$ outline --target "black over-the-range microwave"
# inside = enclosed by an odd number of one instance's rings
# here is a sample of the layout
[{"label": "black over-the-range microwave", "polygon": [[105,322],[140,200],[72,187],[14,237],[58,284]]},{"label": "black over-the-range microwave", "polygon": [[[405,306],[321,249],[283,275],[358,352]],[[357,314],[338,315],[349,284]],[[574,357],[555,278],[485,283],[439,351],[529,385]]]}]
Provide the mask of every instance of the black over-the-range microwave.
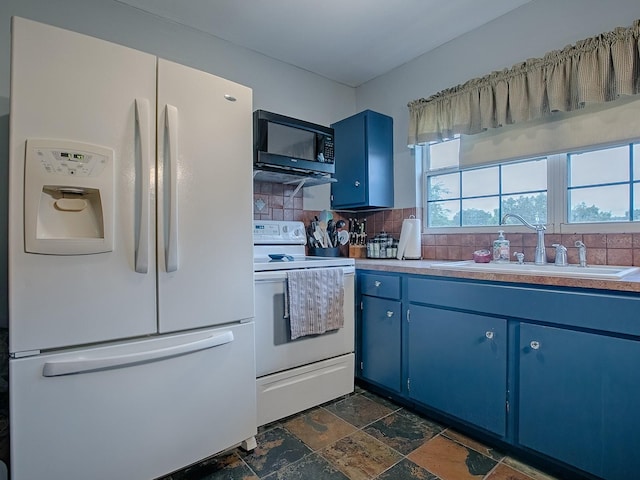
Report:
[{"label": "black over-the-range microwave", "polygon": [[254,153],[254,167],[275,171],[292,171],[310,175],[326,175],[335,173],[334,160],[334,129],[278,114],[260,110],[256,110],[253,117]]}]

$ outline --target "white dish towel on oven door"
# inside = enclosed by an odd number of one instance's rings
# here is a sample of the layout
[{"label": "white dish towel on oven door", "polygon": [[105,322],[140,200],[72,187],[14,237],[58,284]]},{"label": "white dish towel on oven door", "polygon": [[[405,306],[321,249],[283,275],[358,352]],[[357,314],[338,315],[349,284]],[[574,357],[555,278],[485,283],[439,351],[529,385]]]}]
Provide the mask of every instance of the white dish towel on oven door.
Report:
[{"label": "white dish towel on oven door", "polygon": [[342,268],[326,268],[322,269],[292,270],[287,272],[287,290],[285,294],[285,319],[288,315],[290,322],[291,338],[295,339],[307,335],[322,334],[328,331],[334,330],[344,327],[344,276]]}]

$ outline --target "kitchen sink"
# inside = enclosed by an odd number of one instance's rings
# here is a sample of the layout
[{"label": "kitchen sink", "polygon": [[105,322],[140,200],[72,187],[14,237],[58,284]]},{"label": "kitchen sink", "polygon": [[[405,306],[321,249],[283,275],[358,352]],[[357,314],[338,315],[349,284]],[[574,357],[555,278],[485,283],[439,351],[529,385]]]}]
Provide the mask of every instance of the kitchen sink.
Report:
[{"label": "kitchen sink", "polygon": [[435,263],[431,264],[431,268],[435,268],[444,270],[467,271],[494,273],[504,273],[532,275],[544,275],[583,278],[620,279],[626,276],[639,271],[640,267],[619,266],[607,265],[598,265],[583,267],[577,265],[557,266],[553,263],[542,265],[537,265],[533,263],[528,263],[520,264],[515,262],[503,263],[476,263],[472,260],[467,261]]}]

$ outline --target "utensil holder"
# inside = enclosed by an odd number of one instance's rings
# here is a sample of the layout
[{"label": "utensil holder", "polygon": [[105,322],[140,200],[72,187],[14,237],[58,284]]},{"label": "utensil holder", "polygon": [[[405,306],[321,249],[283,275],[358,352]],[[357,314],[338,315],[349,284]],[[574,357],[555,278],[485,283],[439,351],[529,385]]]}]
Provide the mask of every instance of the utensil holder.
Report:
[{"label": "utensil holder", "polygon": [[327,248],[323,248],[309,247],[309,256],[334,257],[340,257],[340,251],[339,247]]}]

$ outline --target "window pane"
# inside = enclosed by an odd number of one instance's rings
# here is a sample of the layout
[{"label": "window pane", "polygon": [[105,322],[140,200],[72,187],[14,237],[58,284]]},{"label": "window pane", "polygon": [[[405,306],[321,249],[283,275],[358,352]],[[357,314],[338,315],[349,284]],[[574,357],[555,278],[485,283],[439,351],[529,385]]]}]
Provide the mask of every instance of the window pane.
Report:
[{"label": "window pane", "polygon": [[616,185],[612,186],[577,189],[569,191],[569,200],[570,210],[569,215],[570,221],[575,223],[586,222],[629,221],[629,189],[628,185]]},{"label": "window pane", "polygon": [[459,173],[452,173],[452,174],[432,176],[429,177],[428,200],[439,200],[455,198],[460,198]]},{"label": "window pane", "polygon": [[497,216],[499,201],[499,197],[495,197],[470,199],[462,201],[462,226],[498,225],[499,223]]},{"label": "window pane", "polygon": [[492,167],[473,170],[462,171],[462,197],[466,197],[486,195],[494,195],[499,193],[499,167]]},{"label": "window pane", "polygon": [[634,144],[633,149],[634,168],[633,169],[633,179],[636,180],[640,180],[640,144]]},{"label": "window pane", "polygon": [[428,226],[436,227],[455,226],[459,226],[459,201],[440,201],[438,202],[432,202],[428,204]]},{"label": "window pane", "polygon": [[627,181],[629,177],[629,150],[628,146],[622,146],[613,148],[577,154],[570,155],[569,182],[569,186],[576,186],[602,184],[614,182]]},{"label": "window pane", "polygon": [[640,183],[636,183],[633,187],[634,195],[633,220],[636,221],[640,221]]},{"label": "window pane", "polygon": [[[535,224],[540,223],[545,224],[547,221],[547,195],[544,191],[543,193],[524,195],[518,195],[504,196],[502,202],[502,213],[503,217],[507,213],[518,214],[530,223]],[[508,219],[506,223],[515,224],[521,223],[514,219]]]},{"label": "window pane", "polygon": [[502,193],[512,193],[528,191],[543,190],[547,190],[547,162],[545,158],[540,160],[504,165],[502,168]]},{"label": "window pane", "polygon": [[459,164],[459,150],[460,142],[458,138],[453,140],[433,144],[429,146],[429,169],[433,170],[436,169],[450,167],[457,167]]}]

